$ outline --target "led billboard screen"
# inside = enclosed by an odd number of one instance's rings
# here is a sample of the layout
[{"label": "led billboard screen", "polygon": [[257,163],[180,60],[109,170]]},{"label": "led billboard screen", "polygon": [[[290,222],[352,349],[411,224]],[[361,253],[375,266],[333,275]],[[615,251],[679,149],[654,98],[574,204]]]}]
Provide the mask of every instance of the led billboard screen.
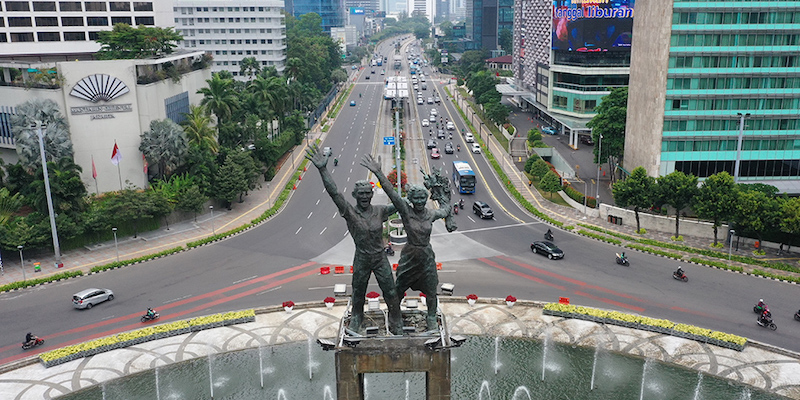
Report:
[{"label": "led billboard screen", "polygon": [[632,32],[633,28],[634,0],[554,0],[553,5],[552,42],[553,50],[565,51],[584,52],[630,51]]}]

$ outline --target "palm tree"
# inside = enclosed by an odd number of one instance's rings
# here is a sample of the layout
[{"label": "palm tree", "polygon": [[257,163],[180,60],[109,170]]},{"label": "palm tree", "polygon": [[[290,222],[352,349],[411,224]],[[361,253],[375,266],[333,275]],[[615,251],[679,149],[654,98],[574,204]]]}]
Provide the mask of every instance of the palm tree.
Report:
[{"label": "palm tree", "polygon": [[295,80],[299,80],[301,73],[303,69],[303,62],[299,58],[293,57],[286,60],[285,68],[283,72],[289,81]]},{"label": "palm tree", "polygon": [[32,171],[41,165],[41,159],[38,141],[38,132],[34,125],[38,122],[47,127],[43,130],[44,136],[45,157],[47,162],[55,162],[65,157],[73,158],[73,148],[66,120],[60,111],[58,104],[51,100],[33,99],[16,106],[16,114],[10,116],[11,127],[15,137],[16,148],[20,162],[28,171]]},{"label": "palm tree", "polygon": [[162,120],[153,120],[150,124],[150,130],[145,132],[140,135],[141,139],[139,149],[145,156],[148,162],[152,165],[157,165],[161,179],[167,178],[170,172],[179,166],[186,155],[188,150],[188,141],[185,133],[182,127],[169,119]]},{"label": "palm tree", "polygon": [[204,106],[216,116],[218,126],[229,120],[238,105],[238,100],[233,90],[233,80],[221,78],[219,74],[214,74],[210,80],[206,80],[208,87],[199,89],[197,93],[204,95],[201,105]]},{"label": "palm tree", "polygon": [[211,119],[207,112],[205,107],[192,105],[191,104],[189,113],[185,114],[186,118],[182,124],[189,144],[208,149],[215,153],[219,152],[219,147],[216,136],[216,132],[211,127]]},{"label": "palm tree", "polygon": [[255,57],[244,57],[240,63],[240,74],[248,77],[248,80],[252,80],[254,75],[256,75],[260,72],[261,68],[259,63]]}]

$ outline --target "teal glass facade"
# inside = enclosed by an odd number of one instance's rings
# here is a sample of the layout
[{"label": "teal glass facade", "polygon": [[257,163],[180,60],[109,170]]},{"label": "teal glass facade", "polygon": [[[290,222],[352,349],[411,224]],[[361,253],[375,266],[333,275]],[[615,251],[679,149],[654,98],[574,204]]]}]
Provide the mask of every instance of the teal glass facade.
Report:
[{"label": "teal glass facade", "polygon": [[661,164],[668,163],[674,167],[667,170],[679,170],[702,178],[724,170],[733,175],[740,124],[739,112],[746,115],[739,177],[741,182],[800,178],[800,1],[708,1],[674,0],[662,135]]}]

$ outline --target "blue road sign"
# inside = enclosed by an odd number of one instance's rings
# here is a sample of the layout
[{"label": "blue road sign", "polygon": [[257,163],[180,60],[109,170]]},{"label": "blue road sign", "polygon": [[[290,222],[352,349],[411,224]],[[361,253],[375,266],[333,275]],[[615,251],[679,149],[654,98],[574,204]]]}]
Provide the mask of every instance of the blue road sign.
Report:
[{"label": "blue road sign", "polygon": [[393,136],[383,137],[383,144],[386,145],[395,145],[395,139]]}]

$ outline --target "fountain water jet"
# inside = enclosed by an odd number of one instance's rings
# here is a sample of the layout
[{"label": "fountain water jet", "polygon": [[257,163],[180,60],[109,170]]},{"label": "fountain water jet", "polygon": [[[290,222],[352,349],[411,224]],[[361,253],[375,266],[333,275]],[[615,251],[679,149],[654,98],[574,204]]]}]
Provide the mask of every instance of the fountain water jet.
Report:
[{"label": "fountain water jet", "polygon": [[161,398],[160,393],[159,374],[159,369],[157,366],[155,369],[155,380],[156,396],[157,400],[160,400]]},{"label": "fountain water jet", "polygon": [[279,389],[276,397],[277,399],[278,400],[279,400],[284,399],[282,400],[287,400],[286,393],[284,389]]},{"label": "fountain water jet", "polygon": [[703,378],[703,374],[699,372],[698,373],[698,380],[694,393],[693,400],[699,400],[700,398],[700,390]]},{"label": "fountain water jet", "polygon": [[514,392],[511,400],[516,400],[518,395],[523,392],[527,396],[528,400],[532,400],[532,398],[530,392],[528,388],[524,386],[520,386],[516,388]]},{"label": "fountain water jet", "polygon": [[600,347],[599,343],[597,343],[594,354],[592,369],[590,386],[590,390],[594,390],[595,385],[594,384],[595,381],[596,367]]},{"label": "fountain water jet", "polygon": [[210,395],[212,400],[214,399],[214,390],[212,366],[212,362],[213,360],[212,355],[211,346],[209,345],[208,363],[209,375]]},{"label": "fountain water jet", "polygon": [[405,396],[405,400],[409,400],[409,381],[407,378],[405,381],[405,389],[406,387]]},{"label": "fountain water jet", "polygon": [[491,392],[489,386],[489,382],[485,380],[483,381],[482,381],[480,389],[478,398],[479,400],[483,400],[483,394],[484,388],[485,388],[488,395],[488,399],[491,400]]},{"label": "fountain water jet", "polygon": [[323,400],[328,400],[328,399],[332,400],[336,400],[335,399],[333,395],[331,387],[329,385],[325,385],[323,391]]},{"label": "fountain water jet", "polygon": [[550,336],[549,331],[544,334],[546,335],[545,336],[543,342],[542,366],[542,374],[541,381],[545,381],[546,361],[547,353],[549,340]]},{"label": "fountain water jet", "polygon": [[312,347],[313,339],[310,335],[307,342],[308,346],[308,366],[309,380],[313,380],[313,369],[314,363],[312,357]]},{"label": "fountain water jet", "polygon": [[498,355],[499,351],[500,337],[498,336],[499,337],[495,337],[495,352],[494,357],[495,355],[494,367],[495,375],[497,375],[500,367],[502,365],[499,361]]},{"label": "fountain water jet", "polygon": [[647,358],[645,361],[643,368],[641,383],[640,390],[640,395],[639,399],[642,400],[644,399],[644,390],[647,372],[649,366],[651,362],[651,359]]},{"label": "fountain water jet", "polygon": [[263,356],[262,351],[263,349],[261,345],[259,345],[259,351],[258,349],[259,357],[259,370],[260,384],[262,390],[264,387],[264,381],[263,360]]}]

